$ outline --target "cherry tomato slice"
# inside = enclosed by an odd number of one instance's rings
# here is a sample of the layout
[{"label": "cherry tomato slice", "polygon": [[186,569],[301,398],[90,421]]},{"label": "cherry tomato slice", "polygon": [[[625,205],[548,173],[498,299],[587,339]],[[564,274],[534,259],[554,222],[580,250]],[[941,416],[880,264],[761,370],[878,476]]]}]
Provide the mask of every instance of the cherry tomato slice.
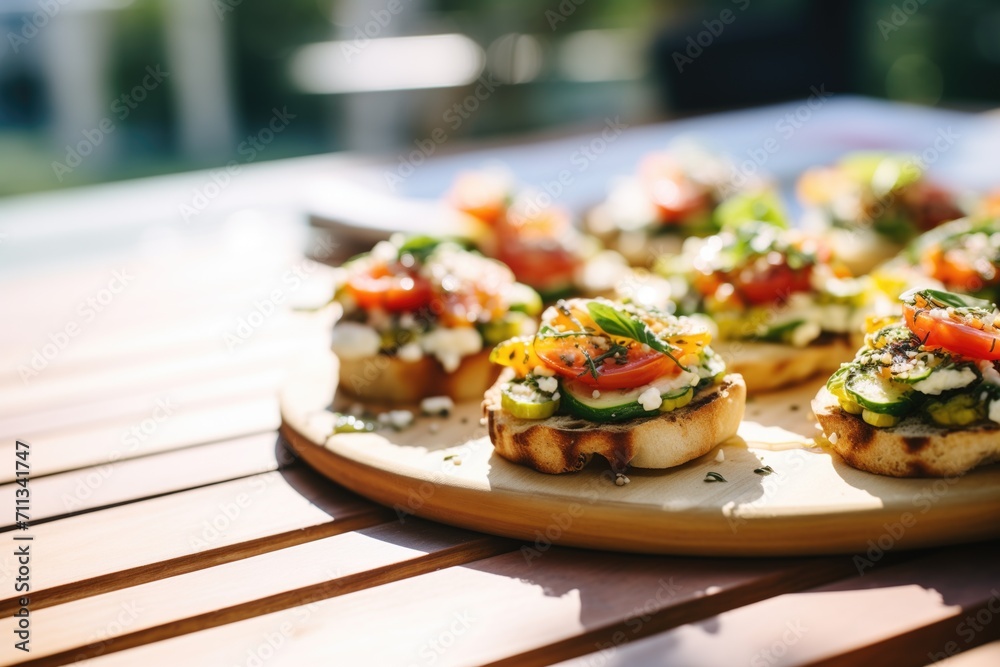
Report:
[{"label": "cherry tomato slice", "polygon": [[446,198],[457,209],[491,225],[501,220],[506,210],[510,188],[505,178],[486,172],[468,172],[459,175]]},{"label": "cherry tomato slice", "polygon": [[[1000,271],[993,267],[993,276],[984,276],[975,268],[968,263],[961,261],[962,255],[961,251],[956,252],[954,257],[951,253],[945,251],[938,245],[933,245],[927,249],[921,261],[921,265],[930,276],[940,281],[950,290],[966,292],[977,292],[988,286],[1000,282]],[[985,266],[987,273],[991,267]]]},{"label": "cherry tomato slice", "polygon": [[391,268],[381,265],[350,274],[347,281],[347,288],[360,307],[366,309],[380,308],[392,312],[414,311],[430,304],[433,292],[431,285],[425,278],[400,266]]},{"label": "cherry tomato slice", "polygon": [[534,344],[534,352],[550,368],[563,377],[574,379],[586,385],[601,390],[638,388],[663,376],[679,372],[679,366],[667,356],[654,350],[643,351],[641,347],[633,343],[628,351],[626,363],[619,363],[613,356],[596,363],[597,377],[592,374],[586,359],[587,354],[595,360],[605,351],[595,344],[595,336],[581,335],[568,337],[536,337]]},{"label": "cherry tomato slice", "polygon": [[751,267],[727,273],[717,272],[712,274],[696,273],[693,285],[705,296],[717,296],[718,287],[727,283],[734,285],[732,297],[748,305],[757,306],[785,302],[793,292],[811,292],[811,265],[798,269],[793,269],[784,264],[766,266],[765,268]]},{"label": "cherry tomato slice", "polygon": [[645,190],[658,210],[663,221],[670,224],[681,223],[687,218],[709,206],[709,197],[703,188],[685,175],[680,167],[667,155],[659,153],[647,156],[640,166],[639,174]]},{"label": "cherry tomato slice", "polygon": [[579,260],[568,251],[560,246],[551,244],[511,243],[503,243],[499,249],[496,257],[510,268],[518,281],[542,291],[548,291],[571,285]]},{"label": "cherry tomato slice", "polygon": [[952,352],[975,359],[986,360],[1000,360],[1000,333],[990,326],[986,329],[979,329],[970,322],[951,319],[941,319],[934,317],[910,304],[904,304],[904,317],[908,328],[923,341],[925,346],[932,348],[943,348]]},{"label": "cherry tomato slice", "polygon": [[763,270],[746,270],[739,272],[734,284],[737,293],[741,295],[750,305],[760,305],[785,302],[791,294],[797,292],[807,292],[811,290],[811,265],[800,269],[793,269],[782,263],[782,265],[770,266]]}]

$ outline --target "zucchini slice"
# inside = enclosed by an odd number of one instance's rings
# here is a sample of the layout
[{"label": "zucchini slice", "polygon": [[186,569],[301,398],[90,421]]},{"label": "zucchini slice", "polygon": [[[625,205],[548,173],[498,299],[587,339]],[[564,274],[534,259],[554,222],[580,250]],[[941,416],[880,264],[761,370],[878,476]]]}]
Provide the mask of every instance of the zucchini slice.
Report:
[{"label": "zucchini slice", "polygon": [[501,386],[501,408],[517,418],[531,420],[545,419],[553,415],[560,406],[560,398],[550,398],[545,394],[531,389],[518,391],[514,389],[525,389],[517,386],[526,384],[518,381],[512,381]]},{"label": "zucchini slice", "polygon": [[866,410],[884,415],[903,416],[914,408],[913,391],[908,385],[898,383],[882,377],[875,370],[868,368],[855,368],[846,374],[844,385],[845,392],[850,399]]},{"label": "zucchini slice", "polygon": [[564,411],[576,417],[596,422],[609,423],[625,421],[636,418],[656,414],[656,411],[647,411],[637,402],[641,390],[602,390],[597,398],[593,397],[594,388],[580,382],[562,381],[561,401]]}]

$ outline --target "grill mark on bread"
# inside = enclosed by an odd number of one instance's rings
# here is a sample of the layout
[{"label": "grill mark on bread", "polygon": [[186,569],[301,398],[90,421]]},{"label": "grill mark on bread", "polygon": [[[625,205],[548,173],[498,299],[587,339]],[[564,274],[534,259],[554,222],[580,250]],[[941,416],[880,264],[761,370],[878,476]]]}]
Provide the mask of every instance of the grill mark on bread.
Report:
[{"label": "grill mark on bread", "polygon": [[877,430],[862,419],[854,415],[847,415],[852,418],[849,423],[852,424],[850,441],[855,449],[864,449],[870,446],[874,440]]},{"label": "grill mark on bread", "polygon": [[1000,424],[988,421],[969,428],[946,428],[927,423],[918,416],[907,417],[896,426],[878,429],[864,423],[860,417],[846,413],[840,408],[835,398],[824,387],[817,395],[812,404],[817,419],[827,434],[836,432],[840,436],[828,446],[843,458],[848,465],[866,471],[895,477],[930,478],[961,475],[978,466],[1000,461],[1000,440],[997,436]]},{"label": "grill mark on bread", "polygon": [[[487,416],[490,438],[498,455],[541,472],[553,474],[579,471],[597,454],[606,459],[614,472],[623,472],[635,459],[641,459],[641,467],[662,468],[677,465],[705,453],[707,449],[735,432],[745,393],[742,383],[729,378],[720,383],[699,391],[687,406],[668,413],[657,412],[625,422],[605,424],[559,416],[530,425],[503,412],[499,404],[499,385],[504,381],[503,376],[486,394],[483,406]],[[664,446],[676,437],[678,428],[687,428],[688,420],[707,407],[703,420],[707,419],[712,424],[700,423],[693,427],[698,437],[693,443],[677,442],[679,458],[675,463],[667,463],[671,456],[660,453],[650,458],[650,451],[642,448],[651,446],[648,427],[655,429],[670,423],[673,436],[663,440]]]}]

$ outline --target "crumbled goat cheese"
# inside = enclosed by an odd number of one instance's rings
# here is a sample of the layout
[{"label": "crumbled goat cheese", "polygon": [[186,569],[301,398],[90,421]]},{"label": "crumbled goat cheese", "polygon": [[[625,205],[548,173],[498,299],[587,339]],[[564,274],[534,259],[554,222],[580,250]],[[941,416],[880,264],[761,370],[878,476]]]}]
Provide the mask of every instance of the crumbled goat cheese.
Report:
[{"label": "crumbled goat cheese", "polygon": [[381,338],[374,328],[354,322],[342,322],[334,327],[332,333],[332,342],[331,346],[335,354],[342,359],[359,359],[377,355],[381,347]]},{"label": "crumbled goat cheese", "polygon": [[448,373],[454,372],[459,367],[462,357],[476,354],[482,350],[482,338],[474,327],[467,327],[449,328],[441,327],[432,330],[421,338],[420,344],[426,354],[436,357]]},{"label": "crumbled goat cheese", "polygon": [[813,341],[821,335],[822,329],[818,323],[809,321],[811,322],[805,322],[794,329],[791,334],[790,339],[791,345],[795,347],[804,347]]},{"label": "crumbled goat cheese", "polygon": [[659,391],[654,386],[644,391],[639,395],[637,400],[642,406],[644,410],[649,411],[657,410],[662,404],[662,399]]},{"label": "crumbled goat cheese", "polygon": [[989,407],[988,416],[991,421],[998,423],[1000,423],[1000,400],[995,400],[990,403]]},{"label": "crumbled goat cheese", "polygon": [[623,474],[619,473],[616,475],[615,484],[618,486],[622,486],[626,485],[630,483],[630,479]]},{"label": "crumbled goat cheese", "polygon": [[982,376],[984,383],[996,385],[1000,385],[1000,375],[994,366],[992,361],[987,360],[978,361],[978,367]]},{"label": "crumbled goat cheese", "polygon": [[516,382],[509,382],[504,385],[503,389],[510,394],[513,398],[518,399],[524,402],[529,402],[534,400],[536,393],[534,389],[526,383]]},{"label": "crumbled goat cheese", "polygon": [[715,457],[715,461],[718,462],[722,462],[725,460],[725,456],[723,450],[719,449]]},{"label": "crumbled goat cheese", "polygon": [[396,246],[387,241],[378,241],[370,252],[370,257],[373,259],[388,263],[395,261],[398,257],[398,250]]},{"label": "crumbled goat cheese", "polygon": [[600,398],[601,394],[602,393],[598,390],[596,389],[592,391],[592,399],[596,399]]},{"label": "crumbled goat cheese", "polygon": [[537,379],[537,386],[542,392],[549,393],[554,393],[558,388],[558,381],[553,377],[542,377]]},{"label": "crumbled goat cheese", "polygon": [[408,410],[393,410],[379,415],[378,420],[381,423],[392,427],[397,430],[401,430],[409,426],[414,421],[414,416],[412,412]]},{"label": "crumbled goat cheese", "polygon": [[542,365],[537,365],[532,369],[531,373],[536,376],[541,377],[553,377],[556,373],[551,369]]},{"label": "crumbled goat cheese", "polygon": [[447,416],[454,409],[454,404],[451,398],[447,396],[435,396],[426,398],[422,400],[420,406],[423,413],[429,415],[440,415]]},{"label": "crumbled goat cheese", "polygon": [[966,386],[976,380],[976,375],[970,368],[964,367],[960,369],[939,369],[930,374],[927,378],[913,384],[914,389],[924,394],[931,395],[939,395],[946,391]]},{"label": "crumbled goat cheese", "polygon": [[397,351],[397,356],[400,360],[408,362],[416,362],[423,358],[423,351],[420,345],[414,342],[410,342],[400,347]]},{"label": "crumbled goat cheese", "polygon": [[376,307],[365,310],[367,324],[378,331],[382,331],[390,329],[393,325],[391,315],[382,308]]}]

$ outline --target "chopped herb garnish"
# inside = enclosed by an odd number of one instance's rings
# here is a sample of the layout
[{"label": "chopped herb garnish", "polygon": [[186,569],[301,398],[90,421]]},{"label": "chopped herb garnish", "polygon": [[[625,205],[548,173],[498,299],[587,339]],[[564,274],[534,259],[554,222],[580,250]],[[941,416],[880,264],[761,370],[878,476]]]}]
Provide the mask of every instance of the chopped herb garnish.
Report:
[{"label": "chopped herb garnish", "polygon": [[598,367],[604,360],[612,357],[616,357],[616,364],[622,364],[627,363],[627,359],[628,347],[619,343],[613,342],[609,350],[595,357],[591,357],[587,350],[582,350],[585,357],[585,361],[587,368],[576,377],[584,376],[589,372],[595,380],[599,379],[598,374]]},{"label": "chopped herb garnish", "polygon": [[589,313],[599,327],[608,334],[622,336],[647,345],[651,348],[666,355],[680,367],[684,370],[688,371],[672,354],[680,349],[662,340],[643,322],[629,313],[606,303],[590,302],[587,306]]},{"label": "chopped herb garnish", "polygon": [[708,471],[703,481],[706,482],[728,482],[722,475],[718,473],[713,471]]},{"label": "chopped herb garnish", "polygon": [[774,474],[775,471],[768,465],[761,467],[754,470],[754,473],[760,475],[764,476]]},{"label": "chopped herb garnish", "polygon": [[994,306],[990,301],[969,296],[938,290],[926,289],[914,289],[906,292],[899,297],[901,301],[908,304],[913,304],[919,295],[933,307],[944,308],[948,307],[977,309],[992,313]]},{"label": "chopped herb garnish", "polygon": [[367,421],[362,418],[347,414],[334,413],[335,420],[333,434],[369,432],[375,430],[375,424],[371,421]]}]

